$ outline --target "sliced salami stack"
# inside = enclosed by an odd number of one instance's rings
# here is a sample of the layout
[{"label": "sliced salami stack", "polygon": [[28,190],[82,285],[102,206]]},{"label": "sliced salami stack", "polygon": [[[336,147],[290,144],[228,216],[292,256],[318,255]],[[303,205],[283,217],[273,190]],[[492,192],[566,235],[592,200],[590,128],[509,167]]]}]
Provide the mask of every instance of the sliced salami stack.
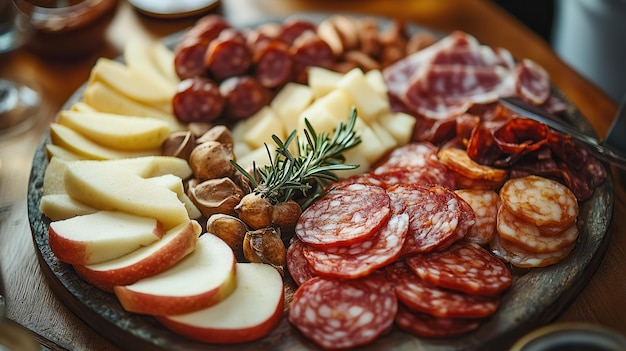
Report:
[{"label": "sliced salami stack", "polygon": [[491,244],[492,251],[498,256],[518,267],[528,268],[533,267],[541,267],[553,264],[562,260],[569,254],[576,244],[579,233],[576,223],[578,212],[578,202],[576,197],[569,188],[560,183],[550,179],[534,175],[511,179],[505,183],[500,192],[501,206],[497,216],[497,234]]},{"label": "sliced salami stack", "polygon": [[[327,193],[302,213],[287,254],[287,265],[290,275],[299,286],[293,298],[288,320],[305,336],[325,349],[344,349],[368,344],[387,332],[395,322],[399,327],[420,336],[434,337],[461,334],[476,329],[482,320],[498,308],[500,293],[508,288],[512,279],[506,267],[488,251],[465,240],[476,219],[472,206],[453,190],[438,184],[402,181],[389,183],[379,176],[402,171],[410,173],[413,166],[419,172],[427,172],[436,160],[436,148],[426,144],[410,146],[390,155],[377,171],[341,180],[328,189]],[[444,276],[451,268],[445,263],[451,259],[435,259],[436,255],[453,256],[461,252],[467,258],[458,258],[456,264],[464,269],[453,278],[434,279],[435,274],[429,270],[422,278],[417,267],[420,259]],[[476,276],[476,268],[492,276]],[[474,291],[464,291],[458,287],[475,286]],[[451,288],[440,282],[455,282],[457,286]],[[447,169],[440,163],[435,169]],[[405,264],[414,261],[415,268]]]}]

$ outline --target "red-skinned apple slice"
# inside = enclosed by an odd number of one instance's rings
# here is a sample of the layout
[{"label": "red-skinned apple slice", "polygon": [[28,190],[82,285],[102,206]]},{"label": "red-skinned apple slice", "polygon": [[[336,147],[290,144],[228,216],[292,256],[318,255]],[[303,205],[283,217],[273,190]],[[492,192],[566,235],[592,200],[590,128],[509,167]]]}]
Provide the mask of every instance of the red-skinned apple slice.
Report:
[{"label": "red-skinned apple slice", "polygon": [[84,279],[102,290],[112,292],[114,286],[131,284],[137,281],[160,273],[168,269],[190,253],[195,249],[202,228],[195,220],[191,220],[169,230],[160,240],[114,260],[92,265],[73,265],[76,272]]},{"label": "red-skinned apple slice", "polygon": [[238,343],[252,341],[263,337],[271,332],[281,319],[284,307],[284,290],[282,278],[278,272],[271,266],[259,263],[237,263],[237,287],[233,293],[222,302],[211,307],[187,314],[172,316],[160,316],[156,317],[163,325],[175,332],[193,339],[211,343]]},{"label": "red-skinned apple slice", "polygon": [[114,291],[119,301],[126,310],[131,312],[154,315],[167,315],[188,313],[211,306],[221,301],[231,294],[236,286],[235,267],[236,261],[233,251],[223,240],[212,234],[206,233],[199,237],[196,250],[175,265],[160,274],[139,281],[130,285],[114,287]]},{"label": "red-skinned apple slice", "polygon": [[51,250],[59,260],[67,263],[84,265],[100,263],[118,258],[158,240],[165,234],[165,230],[156,219],[137,216],[121,212],[109,211],[100,211],[94,213],[74,217],[64,220],[52,222],[49,227],[49,242]]}]

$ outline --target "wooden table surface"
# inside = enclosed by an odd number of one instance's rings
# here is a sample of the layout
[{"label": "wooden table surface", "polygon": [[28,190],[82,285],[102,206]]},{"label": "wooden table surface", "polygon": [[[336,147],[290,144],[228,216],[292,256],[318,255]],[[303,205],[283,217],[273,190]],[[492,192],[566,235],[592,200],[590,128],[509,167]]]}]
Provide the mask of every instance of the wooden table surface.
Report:
[{"label": "wooden table surface", "polygon": [[[124,1],[119,1],[114,18],[107,30],[105,44],[86,57],[66,61],[46,59],[24,49],[0,58],[0,77],[15,75],[37,83],[45,94],[46,106],[40,123],[23,135],[0,139],[0,264],[7,289],[8,317],[30,330],[45,348],[55,350],[118,350],[112,343],[79,319],[56,298],[42,275],[36,256],[28,223],[26,197],[28,177],[34,152],[39,141],[55,114],[78,87],[85,82],[97,57],[118,57],[125,42],[134,35],[150,38],[161,38],[190,26],[196,18],[176,19],[152,19],[139,14]],[[224,14],[232,23],[261,20],[270,16],[283,16],[297,12],[306,11],[366,13],[408,20],[436,29],[446,31],[457,29],[468,32],[485,44],[508,48],[515,57],[533,59],[548,70],[554,83],[578,108],[588,119],[598,134],[604,136],[617,109],[616,103],[561,61],[544,41],[512,17],[488,1],[475,0],[222,0],[221,4],[211,12]],[[623,184],[624,175],[613,170],[615,186],[615,203],[608,250],[599,268],[582,292],[554,322],[588,322],[606,326],[626,334],[626,280],[622,277],[626,269],[626,236],[619,231],[626,226],[626,195]]]}]

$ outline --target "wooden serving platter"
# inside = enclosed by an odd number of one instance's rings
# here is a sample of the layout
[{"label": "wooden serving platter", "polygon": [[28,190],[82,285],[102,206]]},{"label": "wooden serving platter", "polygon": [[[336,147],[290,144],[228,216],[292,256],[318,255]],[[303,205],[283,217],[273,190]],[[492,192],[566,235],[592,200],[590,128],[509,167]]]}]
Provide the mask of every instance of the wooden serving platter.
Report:
[{"label": "wooden serving platter", "polygon": [[[559,263],[545,268],[525,269],[512,268],[513,280],[511,288],[503,294],[499,309],[475,331],[460,337],[443,339],[426,339],[418,338],[395,327],[391,332],[361,350],[469,350],[486,349],[491,350],[506,349],[522,335],[552,320],[578,295],[594,273],[600,263],[608,245],[608,231],[613,210],[613,181],[608,171],[607,180],[596,189],[592,197],[581,204],[578,221],[580,236],[576,247],[566,259]],[[197,342],[173,333],[161,325],[152,317],[126,312],[121,306],[113,294],[103,292],[80,278],[70,265],[60,262],[51,251],[48,240],[48,230],[49,220],[38,210],[42,195],[44,174],[48,163],[44,146],[51,141],[48,133],[40,143],[35,154],[28,187],[28,213],[34,245],[42,271],[52,289],[62,302],[85,322],[120,348],[131,350],[234,350],[318,350],[317,346],[302,336],[287,320],[287,309],[281,322],[267,337],[250,343],[230,345],[219,345]],[[584,133],[595,136],[591,126],[569,101],[566,116],[575,128]],[[288,306],[296,285],[286,277],[286,306]],[[66,108],[81,98],[83,89],[79,89],[68,102]],[[314,20],[319,20],[323,14],[305,15]],[[176,37],[170,37],[165,42],[171,44],[175,42]],[[381,23],[389,23],[384,18]]]}]

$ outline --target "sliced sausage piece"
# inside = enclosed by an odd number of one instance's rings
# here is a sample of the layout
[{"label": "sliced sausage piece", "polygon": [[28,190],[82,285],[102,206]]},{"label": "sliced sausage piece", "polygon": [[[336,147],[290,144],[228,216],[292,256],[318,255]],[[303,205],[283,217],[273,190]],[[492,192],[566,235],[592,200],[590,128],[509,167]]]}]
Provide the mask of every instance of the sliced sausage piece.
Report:
[{"label": "sliced sausage piece", "polygon": [[279,31],[278,36],[280,39],[289,45],[292,45],[296,39],[306,32],[317,32],[317,25],[310,21],[301,18],[295,17],[291,17],[284,20]]},{"label": "sliced sausage piece", "polygon": [[269,104],[271,97],[269,91],[258,82],[254,77],[248,76],[233,76],[220,83],[219,88],[221,94],[226,99],[225,112],[226,116],[234,120],[244,119],[251,116],[265,106]]},{"label": "sliced sausage piece", "polygon": [[254,75],[261,85],[269,89],[277,88],[282,86],[291,80],[293,73],[294,61],[287,46],[283,41],[273,40],[267,42],[256,50],[254,54],[253,60],[255,68]]},{"label": "sliced sausage piece", "polygon": [[251,66],[252,62],[252,55],[249,49],[244,35],[238,31],[233,29],[226,29],[221,32],[219,36],[210,43],[207,49],[204,59],[204,65],[214,79],[218,81],[222,81],[227,78],[239,75],[246,73]]},{"label": "sliced sausage piece", "polygon": [[318,247],[346,246],[363,241],[372,236],[388,222],[391,213],[390,198],[384,189],[376,186],[361,184],[352,184],[337,187],[315,202],[302,213],[295,228],[296,235],[304,243]]},{"label": "sliced sausage piece", "polygon": [[208,43],[217,38],[221,31],[227,28],[230,28],[230,24],[220,15],[206,15],[198,20],[182,37],[181,42],[189,38],[197,38]]},{"label": "sliced sausage piece", "polygon": [[499,235],[495,235],[494,238],[490,244],[490,249],[493,254],[503,260],[519,268],[530,268],[543,267],[558,263],[567,257],[574,248],[576,243],[553,252],[540,253],[536,253],[525,250],[514,243],[502,239]]},{"label": "sliced sausage piece", "polygon": [[427,160],[437,160],[437,147],[431,143],[427,142],[418,142],[416,143],[411,143],[395,149],[390,153],[378,164],[374,170],[374,174],[380,174],[389,170],[402,169],[400,168],[417,169],[426,167],[427,163]]},{"label": "sliced sausage piece", "polygon": [[380,272],[362,278],[351,280],[342,280],[318,277],[312,278],[299,287],[293,297],[289,312],[289,321],[305,336],[320,346],[326,349],[347,349],[368,344],[391,329],[397,309],[397,299],[392,286]]},{"label": "sliced sausage piece", "polygon": [[308,263],[303,254],[303,249],[305,245],[296,237],[294,237],[291,242],[287,250],[286,256],[287,268],[289,273],[296,284],[301,285],[308,280],[316,276],[316,274],[312,272]]},{"label": "sliced sausage piece", "polygon": [[179,83],[175,94],[172,101],[173,111],[178,120],[184,123],[199,122],[211,122],[220,116],[225,105],[225,101],[219,90],[218,86],[211,80],[207,78],[196,76],[198,77],[188,78],[183,80]]},{"label": "sliced sausage piece", "polygon": [[457,195],[464,199],[473,209],[475,216],[475,223],[469,230],[466,237],[466,240],[474,242],[480,245],[485,245],[491,242],[496,232],[496,222],[500,201],[499,195],[493,190],[469,189],[461,189],[456,191]]},{"label": "sliced sausage piece", "polygon": [[457,336],[465,334],[476,329],[480,326],[480,320],[464,318],[436,317],[425,313],[411,311],[400,303],[395,320],[396,325],[401,329],[421,337],[432,338],[441,338]]},{"label": "sliced sausage piece", "polygon": [[437,286],[470,294],[489,296],[495,296],[508,289],[512,282],[511,274],[505,264],[485,249],[474,243],[462,241],[441,252],[435,252],[417,255],[406,259],[408,266],[421,278]]},{"label": "sliced sausage piece", "polygon": [[460,220],[463,200],[451,190],[438,185],[413,185],[399,185],[388,188],[389,192],[400,196],[406,203],[410,221],[408,234],[402,249],[402,256],[404,257],[415,254],[432,251],[452,238],[456,239],[457,229]]},{"label": "sliced sausage piece", "polygon": [[500,196],[504,207],[509,210],[516,216],[521,218],[528,222],[533,223],[539,226],[563,226],[565,227],[574,222],[578,215],[578,203],[576,197],[569,188],[559,182],[543,177],[531,175],[519,178],[511,179],[504,184],[500,192]]},{"label": "sliced sausage piece", "polygon": [[204,64],[204,57],[208,47],[208,42],[205,41],[199,38],[192,38],[181,41],[174,51],[174,68],[176,73],[180,79],[185,79],[205,75],[206,71]]},{"label": "sliced sausage piece", "polygon": [[579,232],[575,223],[564,229],[557,235],[544,235],[536,225],[525,221],[517,217],[505,208],[501,208],[497,216],[497,231],[501,238],[514,243],[525,250],[531,252],[540,253],[553,252],[569,246],[577,240]]},{"label": "sliced sausage piece", "polygon": [[303,247],[303,253],[313,272],[321,276],[349,279],[353,279],[367,275],[395,261],[399,255],[409,227],[409,218],[405,211],[405,203],[396,195],[391,194],[392,214],[386,225],[369,238],[361,242],[355,243],[348,246],[324,248],[320,249],[309,246]]},{"label": "sliced sausage piece", "polygon": [[385,273],[388,279],[394,286],[399,302],[401,302],[411,310],[426,313],[437,317],[456,318],[479,318],[486,317],[492,314],[497,310],[499,303],[498,297],[488,297],[471,295],[437,287],[423,280],[412,271],[403,261],[400,261],[385,267]]}]

